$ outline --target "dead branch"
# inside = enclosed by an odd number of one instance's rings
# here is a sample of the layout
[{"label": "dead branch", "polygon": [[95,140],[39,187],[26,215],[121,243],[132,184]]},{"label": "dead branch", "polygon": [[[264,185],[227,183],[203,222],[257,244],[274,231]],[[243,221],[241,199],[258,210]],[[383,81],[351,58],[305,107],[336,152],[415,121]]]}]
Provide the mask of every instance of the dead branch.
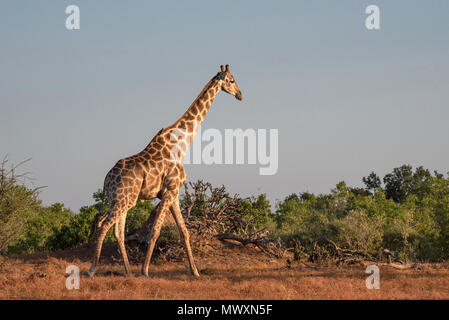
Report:
[{"label": "dead branch", "polygon": [[404,265],[406,263],[399,259],[400,258],[395,257],[394,253],[392,252],[388,249],[384,249],[382,252],[382,254],[386,256],[388,260],[388,263],[391,264],[392,262],[393,261],[398,262],[402,265]]},{"label": "dead branch", "polygon": [[221,241],[231,240],[239,242],[245,246],[249,244],[253,244],[264,252],[268,254],[273,255],[278,258],[282,258],[286,251],[283,247],[278,240],[273,239],[262,236],[254,238],[244,238],[235,234],[229,233],[224,233],[215,235],[216,238]]},{"label": "dead branch", "polygon": [[325,237],[321,237],[314,240],[312,248],[312,253],[309,259],[313,262],[319,261],[319,256],[318,249],[320,248],[319,244],[327,244],[331,246],[334,250],[334,251],[337,256],[337,264],[344,263],[355,263],[361,261],[361,257],[367,258],[370,256],[366,253],[358,250],[354,250],[342,248],[338,247],[335,242]]}]

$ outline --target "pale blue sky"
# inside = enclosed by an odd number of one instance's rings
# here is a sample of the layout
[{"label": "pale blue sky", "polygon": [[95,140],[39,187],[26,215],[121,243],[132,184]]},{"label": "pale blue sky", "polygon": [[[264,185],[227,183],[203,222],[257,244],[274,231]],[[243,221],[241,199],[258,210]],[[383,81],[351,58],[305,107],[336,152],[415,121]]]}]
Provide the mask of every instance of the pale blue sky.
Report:
[{"label": "pale blue sky", "polygon": [[[203,1],[46,1],[2,0],[0,7],[0,156],[8,155],[12,162],[33,158],[23,169],[33,173],[35,184],[49,186],[40,194],[45,203],[62,202],[75,211],[81,206],[92,203],[92,193],[102,186],[105,175],[118,159],[141,151],[159,129],[172,123],[183,113],[221,64],[228,63],[243,93],[242,103],[220,92],[202,126],[206,128],[277,128],[279,132],[279,170],[275,176],[259,176],[258,165],[187,165],[189,180],[203,179],[217,185],[225,184],[231,192],[245,196],[266,192],[271,200],[280,199],[294,192],[327,192],[341,179],[352,185],[362,185],[361,178],[373,170],[382,176],[393,168],[405,163],[443,172],[449,171],[449,58],[449,1],[424,1]],[[365,27],[365,7],[371,4],[379,5],[381,12],[381,31],[368,31]],[[81,12],[81,30],[71,31],[65,29],[65,6],[77,4]]]}]

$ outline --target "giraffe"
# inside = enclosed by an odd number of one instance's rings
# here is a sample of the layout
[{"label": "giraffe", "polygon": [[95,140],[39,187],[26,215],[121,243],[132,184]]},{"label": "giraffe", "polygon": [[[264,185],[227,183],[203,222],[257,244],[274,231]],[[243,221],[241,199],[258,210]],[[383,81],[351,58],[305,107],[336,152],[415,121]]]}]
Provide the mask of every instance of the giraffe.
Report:
[{"label": "giraffe", "polygon": [[102,245],[107,232],[115,224],[114,231],[123,259],[126,275],[130,275],[130,268],[125,246],[125,227],[126,215],[129,209],[135,206],[136,202],[158,198],[161,199],[155,210],[154,222],[151,227],[149,240],[144,262],[142,266],[142,274],[148,278],[148,269],[154,247],[166,214],[170,211],[178,227],[188,259],[191,275],[199,277],[190,245],[190,237],[180,210],[179,199],[179,192],[187,177],[182,162],[187,149],[190,145],[213,101],[218,93],[222,90],[241,101],[242,94],[230,70],[229,65],[222,66],[220,70],[205,86],[198,96],[184,114],[172,125],[159,131],[143,151],[137,154],[118,161],[105,177],[103,190],[107,196],[110,210],[97,222],[96,243],[92,265],[87,274],[94,276],[99,261]]}]

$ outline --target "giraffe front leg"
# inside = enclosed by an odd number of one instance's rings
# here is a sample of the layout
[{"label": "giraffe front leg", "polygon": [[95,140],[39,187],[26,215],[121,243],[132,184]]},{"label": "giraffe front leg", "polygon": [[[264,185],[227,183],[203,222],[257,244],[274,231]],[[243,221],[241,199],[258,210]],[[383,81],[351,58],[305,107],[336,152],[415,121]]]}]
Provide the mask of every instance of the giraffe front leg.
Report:
[{"label": "giraffe front leg", "polygon": [[158,204],[155,216],[154,222],[151,227],[150,237],[146,254],[144,263],[142,267],[142,274],[148,278],[148,270],[152,255],[155,245],[156,241],[159,236],[166,212],[170,207],[174,197],[172,193],[166,193],[162,198],[161,202]]},{"label": "giraffe front leg", "polygon": [[129,262],[126,251],[125,242],[124,243],[125,237],[125,229],[126,215],[122,215],[118,220],[115,226],[114,234],[118,242],[119,246],[122,256],[125,268],[125,273],[128,277],[130,274],[130,269]]},{"label": "giraffe front leg", "polygon": [[187,255],[191,272],[194,277],[199,277],[199,273],[195,264],[190,244],[190,238],[189,233],[185,225],[184,219],[181,212],[179,205],[179,201],[180,200],[176,199],[170,208],[172,214],[178,227],[180,234],[181,238],[182,238]]}]

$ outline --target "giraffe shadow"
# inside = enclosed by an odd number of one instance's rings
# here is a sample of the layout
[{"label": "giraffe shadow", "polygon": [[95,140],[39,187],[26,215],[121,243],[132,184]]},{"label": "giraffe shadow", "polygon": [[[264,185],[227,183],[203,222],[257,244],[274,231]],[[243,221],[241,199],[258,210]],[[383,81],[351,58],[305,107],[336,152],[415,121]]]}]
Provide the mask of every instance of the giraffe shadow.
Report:
[{"label": "giraffe shadow", "polygon": [[[89,245],[84,245],[79,247],[71,249],[61,250],[50,252],[43,252],[28,254],[24,254],[13,256],[15,258],[23,261],[29,263],[38,263],[41,261],[51,258],[62,260],[69,262],[91,262],[94,250],[93,246]],[[100,264],[104,264],[109,265],[116,264],[121,257],[120,253],[118,250],[118,246],[117,242],[110,241],[104,243],[102,250],[102,256],[101,254]]]}]

